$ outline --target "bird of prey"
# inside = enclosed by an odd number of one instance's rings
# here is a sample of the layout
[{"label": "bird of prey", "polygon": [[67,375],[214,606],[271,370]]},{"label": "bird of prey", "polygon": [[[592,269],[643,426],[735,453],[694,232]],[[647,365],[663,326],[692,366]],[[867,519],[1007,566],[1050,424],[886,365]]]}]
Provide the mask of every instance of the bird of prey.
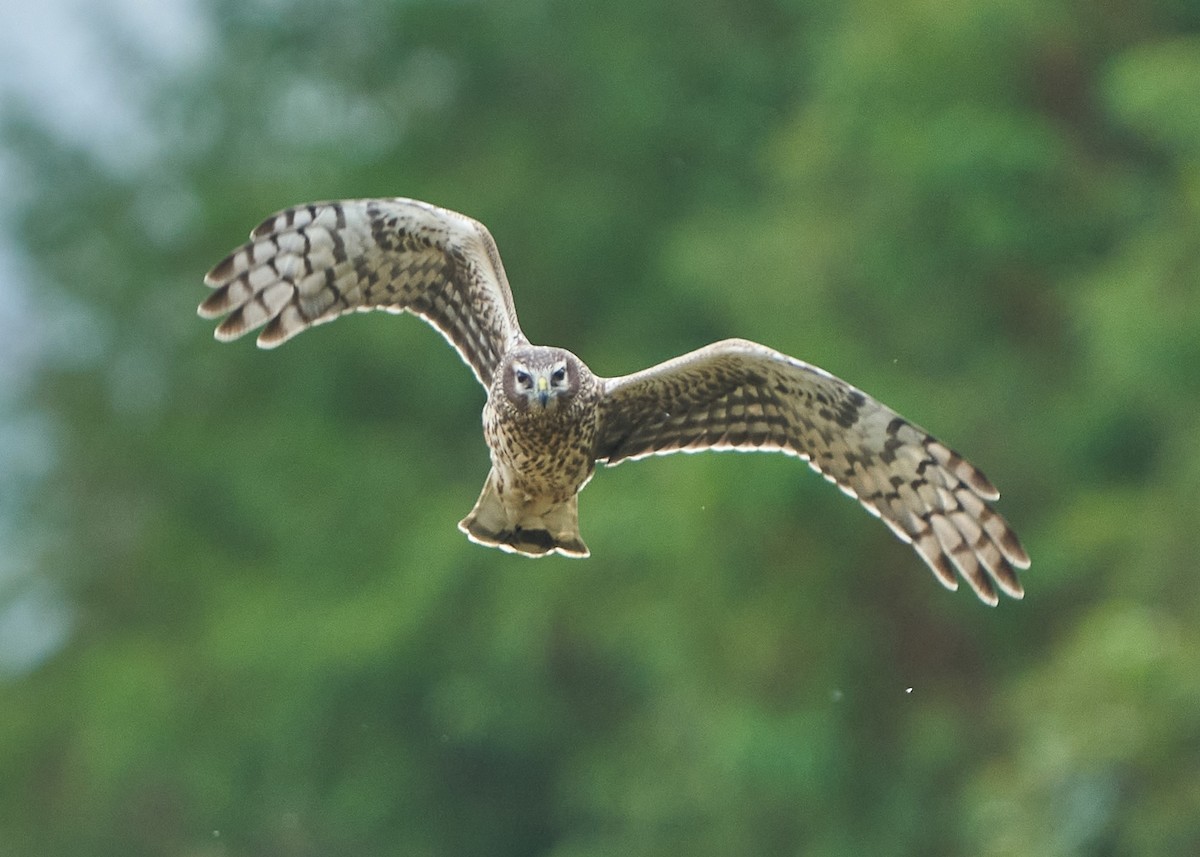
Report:
[{"label": "bird of prey", "polygon": [[257,345],[271,349],[307,328],[353,311],[409,312],[426,320],[454,346],[487,392],[482,426],[492,464],[477,503],[458,526],[473,542],[527,555],[589,556],[578,527],[578,495],[600,462],[609,465],[654,454],[708,450],[771,450],[799,457],[884,522],[902,541],[909,542],[943,585],[956,590],[960,575],[986,604],[997,604],[997,589],[1016,599],[1024,594],[1016,572],[1029,566],[1029,558],[1010,526],[990,505],[1000,495],[983,473],[950,448],[869,395],[821,369],[754,342],[729,338],[624,377],[599,377],[565,348],[532,345],[520,329],[509,284],[492,236],[482,224],[466,216],[416,200],[393,198],[335,201],[295,206],[270,217],[204,278],[213,291],[197,310],[203,318],[223,318],[214,335],[225,342],[260,328]]}]

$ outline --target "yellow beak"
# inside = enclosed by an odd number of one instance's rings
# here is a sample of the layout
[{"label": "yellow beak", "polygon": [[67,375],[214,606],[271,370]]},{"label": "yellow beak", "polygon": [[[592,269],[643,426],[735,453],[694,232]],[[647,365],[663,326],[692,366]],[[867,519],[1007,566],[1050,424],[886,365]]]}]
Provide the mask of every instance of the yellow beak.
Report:
[{"label": "yellow beak", "polygon": [[536,385],[536,391],[539,393],[543,393],[549,391],[549,380],[543,375],[537,376]]}]

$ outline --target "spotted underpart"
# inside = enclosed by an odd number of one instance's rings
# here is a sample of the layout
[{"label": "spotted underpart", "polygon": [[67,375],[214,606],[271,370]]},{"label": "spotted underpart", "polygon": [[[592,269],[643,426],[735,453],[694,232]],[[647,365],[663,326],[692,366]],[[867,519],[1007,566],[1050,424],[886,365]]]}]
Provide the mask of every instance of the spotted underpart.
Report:
[{"label": "spotted underpart", "polygon": [[540,363],[546,365],[564,357],[578,367],[571,375],[573,383],[565,400],[545,413],[536,408],[522,408],[501,392],[499,380],[495,382],[484,411],[485,438],[493,454],[493,462],[504,478],[506,490],[519,493],[522,498],[537,498],[552,503],[564,502],[576,494],[593,473],[595,462],[593,451],[598,428],[600,384],[579,358],[562,349],[534,346],[523,346],[512,351],[502,366],[520,358],[525,365]]},{"label": "spotted underpart", "polygon": [[[531,555],[556,552],[571,556],[586,556],[589,552],[578,531],[577,495],[592,475],[595,465],[593,451],[598,430],[600,382],[576,356],[560,348],[525,345],[512,349],[499,366],[483,414],[485,439],[491,451],[492,469],[474,509],[459,525],[476,542]],[[545,407],[531,404],[508,383],[514,368],[546,374],[558,363],[566,364],[565,388]]]},{"label": "spotted underpart", "polygon": [[[474,541],[529,555],[587,556],[588,550],[579,534],[577,496],[599,461],[609,465],[654,454],[724,449],[778,451],[797,456],[853,497],[915,549],[943,585],[954,590],[963,578],[983,601],[995,605],[999,591],[1018,599],[1024,593],[1016,573],[1030,562],[1014,532],[990,504],[1000,495],[982,473],[952,450],[872,397],[818,368],[747,340],[725,340],[626,377],[598,378],[570,351],[531,345],[521,332],[500,258],[488,230],[470,218],[418,201],[397,198],[300,205],[267,219],[205,278],[213,292],[198,310],[206,319],[223,317],[215,335],[224,342],[261,328],[258,345],[272,348],[305,329],[348,312],[376,309],[417,314],[444,334],[488,391],[483,430],[493,463],[475,508],[459,525]],[[547,375],[562,366],[566,375],[534,392],[528,374]],[[525,372],[523,392],[514,390],[512,373]]]}]

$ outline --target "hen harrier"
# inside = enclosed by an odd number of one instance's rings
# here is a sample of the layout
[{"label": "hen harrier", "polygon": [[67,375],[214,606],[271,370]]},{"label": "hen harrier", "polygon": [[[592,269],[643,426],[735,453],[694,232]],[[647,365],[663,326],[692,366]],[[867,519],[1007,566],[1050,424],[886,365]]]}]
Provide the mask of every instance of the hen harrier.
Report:
[{"label": "hen harrier", "polygon": [[578,357],[562,348],[531,345],[521,330],[497,248],[486,227],[470,218],[420,201],[396,198],[327,202],[294,207],[272,216],[252,231],[250,240],[214,267],[204,280],[214,291],[197,310],[204,319],[225,316],[214,335],[225,342],[259,328],[258,346],[271,349],[309,327],[351,311],[383,310],[417,314],[442,333],[488,390],[482,425],[493,463],[477,503],[459,526],[473,542],[527,555],[588,556],[578,525],[577,496],[600,461],[608,465],[653,454],[714,449],[781,451],[803,459],[914,547],[944,587],[957,589],[956,571],[986,604],[997,604],[996,588],[1017,599],[1024,594],[1016,573],[1031,562],[1014,532],[989,503],[1000,495],[985,476],[955,452],[872,397],[823,370],[748,340],[727,339],[625,377],[596,377]]}]

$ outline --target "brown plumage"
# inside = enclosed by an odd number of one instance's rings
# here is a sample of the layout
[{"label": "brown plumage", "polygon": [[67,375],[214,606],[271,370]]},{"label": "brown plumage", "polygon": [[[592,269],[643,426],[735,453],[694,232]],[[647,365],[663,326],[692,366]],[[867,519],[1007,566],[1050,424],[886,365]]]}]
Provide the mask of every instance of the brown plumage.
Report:
[{"label": "brown plumage", "polygon": [[716,449],[781,451],[804,459],[911,544],[943,585],[956,590],[959,576],[989,605],[998,602],[996,588],[1017,599],[1024,594],[1015,570],[1029,567],[1029,558],[1012,530],[990,504],[1000,495],[981,472],[949,448],[875,399],[819,368],[747,340],[724,340],[623,378],[600,378],[570,351],[530,344],[520,329],[507,279],[492,237],[481,224],[465,216],[418,201],[398,198],[318,203],[289,209],[263,221],[247,243],[219,263],[205,278],[213,292],[198,310],[206,318],[224,317],[215,335],[224,342],[260,328],[258,345],[273,348],[308,327],[350,312],[376,309],[417,314],[439,330],[457,350],[489,393],[484,410],[484,432],[493,464],[476,505],[459,526],[473,541],[528,555],[589,555],[578,529],[577,497],[599,461],[609,465],[650,455]]}]

